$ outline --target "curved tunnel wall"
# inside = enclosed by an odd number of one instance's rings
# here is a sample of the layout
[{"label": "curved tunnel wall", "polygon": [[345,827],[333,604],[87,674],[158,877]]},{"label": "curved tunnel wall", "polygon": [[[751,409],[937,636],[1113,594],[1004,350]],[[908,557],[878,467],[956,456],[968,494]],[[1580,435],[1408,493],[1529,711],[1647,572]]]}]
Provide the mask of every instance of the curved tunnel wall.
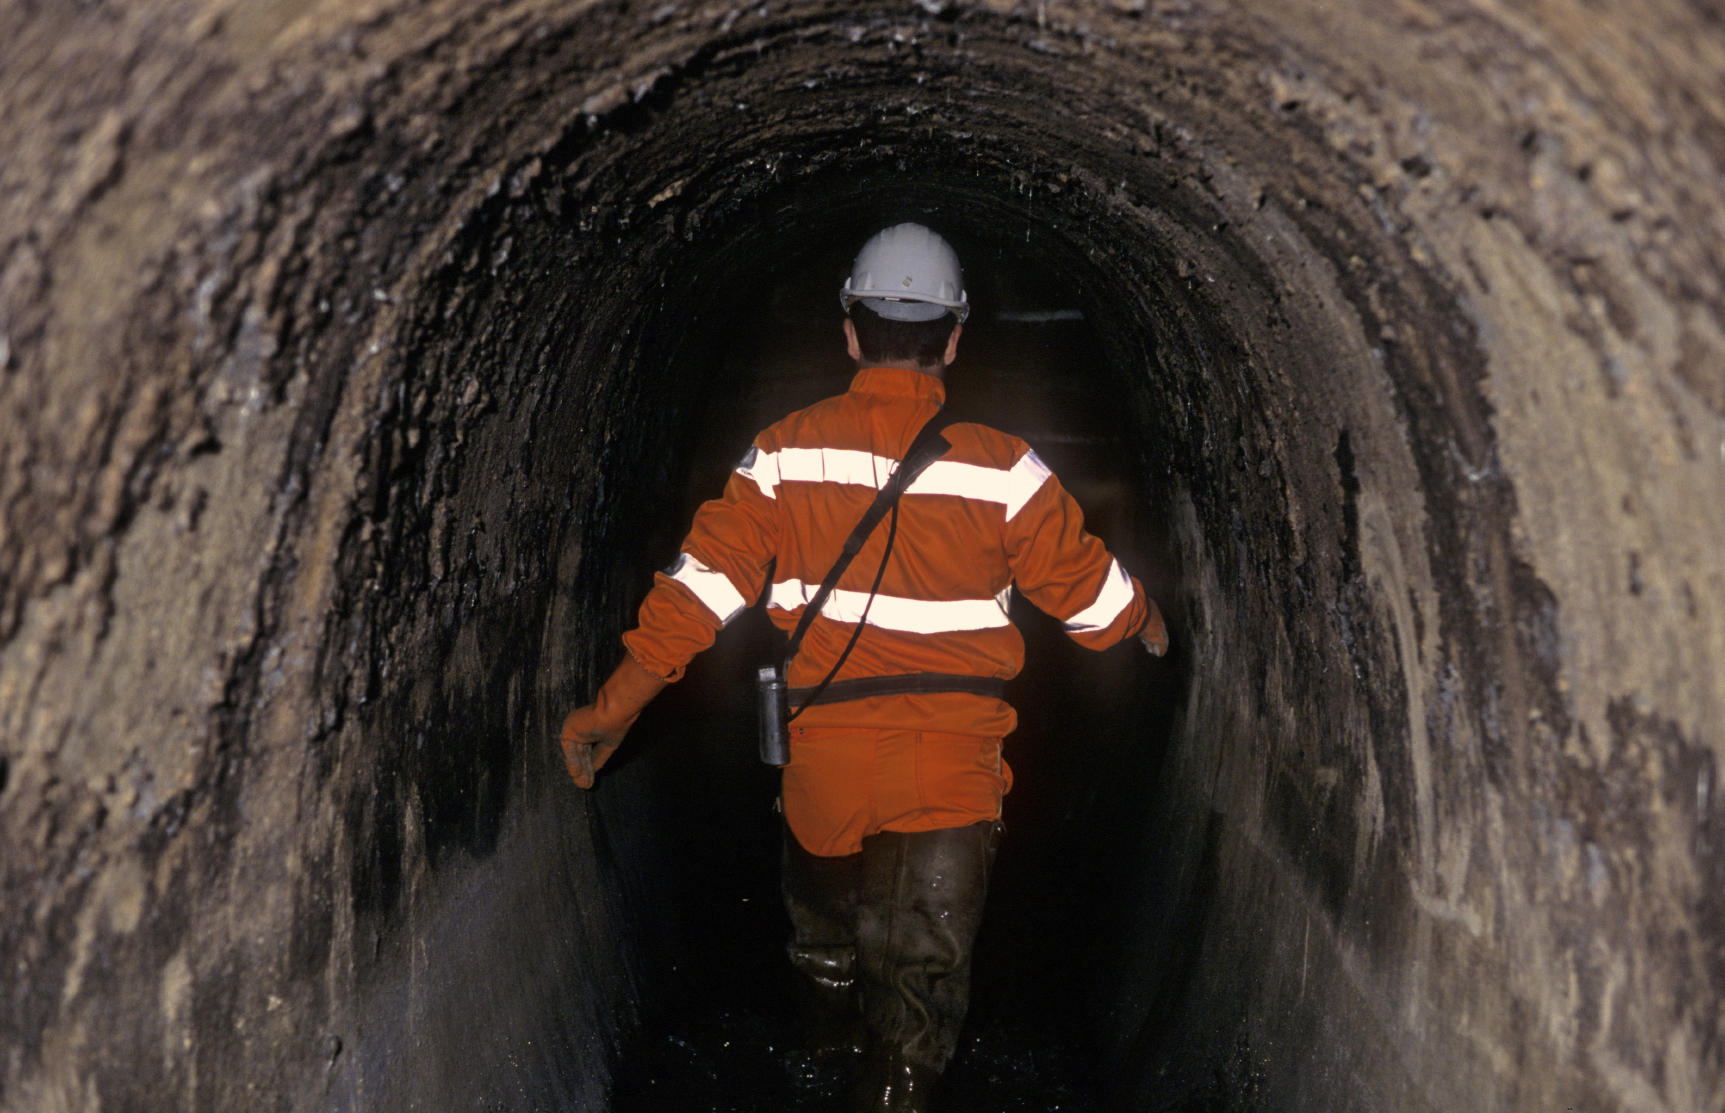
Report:
[{"label": "curved tunnel wall", "polygon": [[274,1105],[599,1107],[640,998],[625,924],[652,905],[654,792],[645,772],[577,797],[538,740],[607,667],[640,586],[641,509],[674,487],[721,323],[746,300],[751,275],[907,204],[977,240],[1008,236],[1070,286],[1097,329],[1138,438],[1129,466],[1164,522],[1183,699],[1143,849],[1131,974],[1110,1006],[1119,1104],[1139,1108],[1184,1085],[1216,1104],[1263,1108],[1710,1109],[1724,1100],[1720,723],[1724,707],[1725,437],[1719,200],[1725,35],[1706,6],[1282,4],[406,5],[144,5],[2,15],[0,250],[0,806],[8,970],[0,1099],[14,1108]]}]

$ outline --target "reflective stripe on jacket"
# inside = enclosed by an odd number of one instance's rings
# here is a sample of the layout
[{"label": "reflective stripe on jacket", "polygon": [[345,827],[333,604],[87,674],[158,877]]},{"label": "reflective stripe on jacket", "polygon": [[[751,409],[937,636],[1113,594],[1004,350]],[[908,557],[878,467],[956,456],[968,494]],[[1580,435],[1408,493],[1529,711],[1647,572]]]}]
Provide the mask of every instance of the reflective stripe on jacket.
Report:
[{"label": "reflective stripe on jacket", "polygon": [[[1011,588],[1063,623],[1070,636],[1089,648],[1104,649],[1141,630],[1149,615],[1143,589],[1083,527],[1080,508],[1025,442],[984,426],[965,423],[944,430],[952,448],[913,483],[900,500],[897,538],[877,596],[867,603],[890,529],[890,517],[876,528],[813,623],[787,678],[792,687],[813,685],[827,674],[868,605],[865,630],[839,676],[843,678],[924,672],[1010,678],[1023,666],[1023,641],[1006,612]],[[792,414],[761,433],[730,477],[722,497],[700,507],[678,560],[657,578],[625,643],[645,667],[673,681],[726,624],[767,590],[768,615],[788,632],[914,436],[945,399],[941,380],[910,370],[875,368],[858,372],[846,393]],[[1001,700],[961,693],[885,697],[812,707],[796,721],[803,725],[845,725],[1003,736],[1016,725],[1015,713]]]}]

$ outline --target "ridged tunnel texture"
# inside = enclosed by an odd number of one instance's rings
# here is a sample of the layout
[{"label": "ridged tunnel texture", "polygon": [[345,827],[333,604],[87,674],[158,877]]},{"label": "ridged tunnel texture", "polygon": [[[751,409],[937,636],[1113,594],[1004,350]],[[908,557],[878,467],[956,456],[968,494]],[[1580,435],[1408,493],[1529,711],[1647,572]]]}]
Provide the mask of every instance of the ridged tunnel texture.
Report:
[{"label": "ridged tunnel texture", "polygon": [[1725,717],[1725,12],[1709,3],[1121,0],[1114,3],[205,3],[163,1],[0,10],[0,958],[0,1105],[7,1109],[600,1108],[641,998],[632,932],[654,900],[652,828],[666,819],[642,764],[585,797],[566,785],[545,738],[611,664],[641,587],[652,509],[677,492],[729,322],[771,274],[903,214],[1040,261],[1093,325],[1134,440],[1120,462],[1161,525],[1181,696],[1160,780],[1141,785],[1146,827],[1116,835],[1138,853],[1128,971],[1105,1013],[1115,1104],[1289,1110],[1719,1110],[1725,1102],[1725,807],[1718,795]]}]

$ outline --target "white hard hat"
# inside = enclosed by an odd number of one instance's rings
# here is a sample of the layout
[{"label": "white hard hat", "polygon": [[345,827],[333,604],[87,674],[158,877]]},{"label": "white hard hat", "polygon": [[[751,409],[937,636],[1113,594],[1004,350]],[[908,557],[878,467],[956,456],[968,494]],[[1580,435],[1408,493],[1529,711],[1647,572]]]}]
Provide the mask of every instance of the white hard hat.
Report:
[{"label": "white hard hat", "polygon": [[926,227],[913,223],[903,223],[879,232],[865,244],[856,257],[851,275],[841,290],[841,304],[847,313],[859,299],[883,318],[906,321],[932,321],[950,310],[962,323],[969,311],[957,255],[944,239]]}]

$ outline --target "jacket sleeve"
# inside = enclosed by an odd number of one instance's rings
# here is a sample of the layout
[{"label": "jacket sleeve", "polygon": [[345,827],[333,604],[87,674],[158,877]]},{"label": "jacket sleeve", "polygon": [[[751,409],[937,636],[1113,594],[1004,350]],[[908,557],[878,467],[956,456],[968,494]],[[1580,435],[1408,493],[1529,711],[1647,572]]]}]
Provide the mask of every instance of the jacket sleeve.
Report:
[{"label": "jacket sleeve", "polygon": [[677,560],[667,569],[656,574],[654,585],[640,607],[637,627],[624,636],[625,646],[646,669],[663,679],[680,680],[689,661],[712,644],[718,631],[757,600],[777,547],[779,521],[775,485],[758,475],[768,457],[757,444],[730,475],[723,495],[700,506]]},{"label": "jacket sleeve", "polygon": [[1069,636],[1087,648],[1101,651],[1144,629],[1155,610],[1138,581],[1124,570],[1099,539],[1084,530],[1082,510],[1033,451],[1027,449],[1012,470],[1013,497],[1008,501],[1005,537],[1007,557],[1018,588],[1035,606],[1062,622]]}]

